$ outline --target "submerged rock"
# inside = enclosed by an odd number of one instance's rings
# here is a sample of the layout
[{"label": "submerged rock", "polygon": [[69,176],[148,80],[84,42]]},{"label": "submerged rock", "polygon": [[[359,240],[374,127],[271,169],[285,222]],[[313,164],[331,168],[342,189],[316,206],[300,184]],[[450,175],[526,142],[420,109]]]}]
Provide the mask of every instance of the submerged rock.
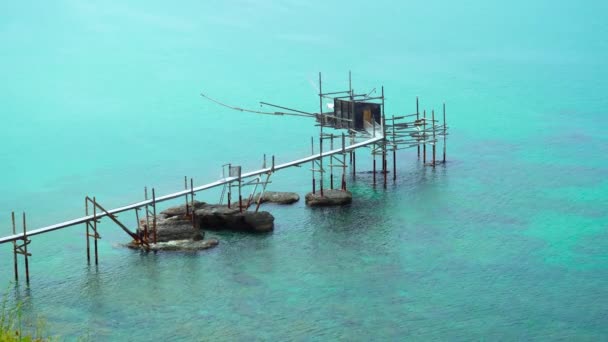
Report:
[{"label": "submerged rock", "polygon": [[324,190],[322,197],[320,191],[318,191],[314,194],[309,192],[305,197],[305,201],[308,206],[335,206],[348,204],[352,202],[352,192],[334,189],[332,190]]},{"label": "submerged rock", "polygon": [[[280,192],[266,191],[261,197],[261,203],[267,202],[281,204],[291,204],[299,201],[300,197],[297,193],[289,192]],[[257,202],[260,197],[260,193],[254,197],[254,202],[258,203]]]},{"label": "submerged rock", "polygon": [[[175,240],[164,242],[159,242],[155,244],[150,244],[150,250],[155,251],[194,251],[208,249],[217,246],[220,242],[214,238],[209,238],[211,239],[197,241],[188,239],[182,240]],[[126,246],[133,249],[140,249],[142,246],[135,244],[131,243]]]}]

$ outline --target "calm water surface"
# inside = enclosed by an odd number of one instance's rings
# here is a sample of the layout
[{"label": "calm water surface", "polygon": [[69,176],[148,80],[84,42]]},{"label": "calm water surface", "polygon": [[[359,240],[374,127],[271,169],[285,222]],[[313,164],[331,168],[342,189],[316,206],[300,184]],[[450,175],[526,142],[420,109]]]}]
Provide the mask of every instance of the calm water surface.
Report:
[{"label": "calm water surface", "polygon": [[[50,332],[69,340],[84,336],[92,340],[467,340],[471,339],[608,340],[608,142],[605,133],[608,122],[608,27],[606,2],[512,1],[501,5],[482,1],[347,2],[297,1],[185,1],[180,3],[107,1],[100,4],[69,0],[49,2],[0,2],[0,129],[0,231],[10,233],[10,211],[27,211],[30,228],[84,215],[83,196],[93,195],[108,208],[143,199],[143,186],[155,187],[159,195],[179,189],[186,174],[199,184],[217,179],[225,162],[240,163],[246,169],[259,168],[263,153],[275,154],[278,163],[306,155],[315,126],[305,119],[269,117],[230,111],[203,100],[200,91],[240,106],[257,108],[260,99],[314,111],[318,105],[314,84],[317,71],[323,71],[327,89],[345,89],[348,69],[353,70],[355,90],[365,91],[385,85],[388,115],[413,113],[416,94],[425,110],[439,109],[446,100],[450,127],[447,166],[424,169],[413,151],[399,151],[397,180],[385,189],[372,187],[371,174],[361,173],[347,182],[355,197],[352,206],[313,210],[300,203],[288,207],[266,206],[276,217],[275,232],[266,235],[212,234],[222,241],[217,248],[205,252],[144,254],[119,247],[128,238],[112,223],[101,224],[100,267],[86,266],[84,228],[77,227],[34,238],[30,246],[32,285],[13,286],[11,246],[0,247],[0,280],[11,300],[22,299],[26,315],[37,314],[47,319]],[[276,173],[272,189],[307,193],[310,183],[308,167]],[[369,150],[357,154],[359,171],[371,169]],[[218,191],[199,194],[198,200],[217,201]],[[125,214],[120,218],[134,224],[135,218]]]}]

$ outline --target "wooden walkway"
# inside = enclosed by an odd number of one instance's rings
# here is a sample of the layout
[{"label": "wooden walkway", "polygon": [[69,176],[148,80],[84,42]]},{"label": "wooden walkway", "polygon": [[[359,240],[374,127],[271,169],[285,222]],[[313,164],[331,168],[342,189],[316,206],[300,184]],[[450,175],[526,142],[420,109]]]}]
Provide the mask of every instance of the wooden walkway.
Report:
[{"label": "wooden walkway", "polygon": [[[0,238],[0,244],[12,242],[49,232],[87,223],[93,220],[94,218],[99,219],[108,215],[108,213],[113,215],[130,210],[134,210],[165,201],[171,200],[191,194],[227,184],[238,180],[238,177],[227,177],[207,184],[158,197],[120,207],[103,212],[74,219],[27,231],[27,236],[24,236],[24,232]],[[334,155],[342,154],[363,147],[381,142],[385,138],[382,136],[376,136],[364,141],[324,152],[281,164],[248,172],[241,175],[241,179],[248,178],[275,172],[282,169],[299,166],[303,164]]]}]

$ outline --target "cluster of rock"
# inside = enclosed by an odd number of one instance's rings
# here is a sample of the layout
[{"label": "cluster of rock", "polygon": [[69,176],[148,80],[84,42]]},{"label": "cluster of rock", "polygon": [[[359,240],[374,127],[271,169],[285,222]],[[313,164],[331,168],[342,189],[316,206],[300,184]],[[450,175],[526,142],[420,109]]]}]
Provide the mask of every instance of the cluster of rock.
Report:
[{"label": "cluster of rock", "polygon": [[[209,204],[202,202],[195,201],[193,205],[189,204],[187,213],[186,205],[182,205],[170,208],[161,212],[157,217],[156,227],[157,235],[157,241],[163,242],[175,240],[182,240],[187,239],[198,240],[202,239],[204,230],[225,230],[255,232],[265,232],[272,231],[274,227],[274,217],[269,213],[265,211],[242,211],[235,207],[229,208],[225,205]],[[148,228],[148,235],[152,234]],[[194,221],[192,217],[192,211],[194,214]]]},{"label": "cluster of rock", "polygon": [[[220,242],[215,238],[204,239],[204,231],[208,230],[217,231],[225,230],[258,233],[268,232],[274,230],[274,217],[267,211],[257,211],[240,210],[235,202],[230,208],[226,205],[211,204],[195,201],[194,202],[166,209],[156,216],[156,244],[150,244],[150,250],[198,250],[210,248],[215,246]],[[306,205],[313,206],[328,206],[349,204],[352,200],[352,195],[349,191],[335,190],[325,190],[322,197],[320,192],[306,194]],[[299,195],[295,193],[283,192],[266,192],[255,197],[254,204],[259,200],[262,204],[268,202],[282,204],[291,204],[299,201]],[[148,235],[148,241],[154,241],[152,223],[142,219],[137,234],[142,237]],[[133,243],[128,247],[139,248],[140,246]],[[146,228],[147,223],[151,226]]]}]

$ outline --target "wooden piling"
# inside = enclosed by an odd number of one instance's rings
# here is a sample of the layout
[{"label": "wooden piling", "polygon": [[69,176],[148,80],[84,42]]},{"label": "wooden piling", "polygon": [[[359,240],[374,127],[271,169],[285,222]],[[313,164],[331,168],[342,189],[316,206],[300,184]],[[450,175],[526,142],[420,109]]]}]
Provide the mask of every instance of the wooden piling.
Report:
[{"label": "wooden piling", "polygon": [[373,183],[374,187],[376,184],[376,157],[375,152],[376,148],[376,144],[374,144],[372,149],[373,163]]},{"label": "wooden piling", "polygon": [[139,233],[140,229],[140,225],[139,212],[140,208],[135,208],[136,224],[137,230],[136,228],[136,233]]},{"label": "wooden piling", "polygon": [[28,250],[28,246],[29,242],[27,238],[26,217],[26,215],[24,211],[22,215],[23,225],[23,251],[25,259],[26,284],[27,282],[28,286],[30,282],[29,275],[29,265],[28,256],[29,258]]},{"label": "wooden piling", "polygon": [[432,121],[433,135],[433,139],[432,152],[433,156],[432,163],[433,168],[435,167],[436,161],[436,128],[434,116],[434,110],[432,110]]},{"label": "wooden piling", "polygon": [[345,175],[346,171],[346,163],[345,144],[345,135],[346,134],[342,133],[342,149],[343,155],[342,153],[343,159],[342,178],[341,185],[341,189],[344,191],[346,191],[346,179]]},{"label": "wooden piling", "polygon": [[[332,189],[332,191],[334,187],[333,184],[334,184],[333,179],[333,168],[334,170],[333,163],[335,161],[331,160],[334,158],[331,156],[330,157],[330,189]],[[334,136],[333,132],[330,136],[330,150],[333,150],[334,146]]]},{"label": "wooden piling", "polygon": [[396,144],[395,139],[396,141],[395,130],[395,117],[393,114],[392,119],[392,128],[393,152],[393,179],[395,182],[396,178]]},{"label": "wooden piling", "polygon": [[[315,194],[316,190],[316,186],[315,165],[315,161],[313,160],[311,161],[312,171],[312,193]],[[311,137],[311,155],[314,155],[314,137]]]},{"label": "wooden piling", "polygon": [[[148,238],[148,230],[150,227],[150,214],[149,207],[147,204],[145,208],[146,214],[146,223],[144,229],[144,234],[146,237],[147,240]],[[148,200],[148,196],[147,187],[144,188],[145,199],[146,201]]]},{"label": "wooden piling", "polygon": [[[87,260],[87,264],[90,264],[90,222],[88,221],[85,223],[86,227],[86,246]],[[88,197],[85,197],[85,216],[89,215],[88,201]]]},{"label": "wooden piling", "polygon": [[[188,194],[186,194],[185,197],[185,201],[186,215],[190,214],[189,213],[189,207],[188,198]],[[187,176],[184,176],[184,190],[188,190]]]},{"label": "wooden piling", "polygon": [[[18,271],[17,248],[17,244],[16,240],[14,241],[13,242],[13,247],[14,267],[14,272],[15,280],[17,283],[18,279]],[[15,216],[14,212],[11,213],[12,225],[12,230],[14,236],[16,233],[16,229]]]},{"label": "wooden piling", "polygon": [[[416,100],[416,120],[418,123],[419,117],[419,99],[417,95]],[[420,157],[420,145],[418,145],[417,148],[417,152],[418,160]]]},{"label": "wooden piling", "polygon": [[323,146],[323,139],[321,135],[320,140],[320,155],[319,153],[320,159],[320,171],[319,169],[320,175],[320,192],[322,198],[324,196],[323,177],[324,179],[323,160],[322,156]]},{"label": "wooden piling", "polygon": [[194,208],[195,210],[194,201],[195,194],[194,191],[193,182],[193,178],[190,178],[190,188],[191,206],[192,214],[194,214]]},{"label": "wooden piling", "polygon": [[241,166],[238,166],[238,188],[239,206],[239,210],[242,214],[242,193],[241,189],[242,189],[241,170]]},{"label": "wooden piling", "polygon": [[426,110],[424,110],[423,113],[423,154],[423,165],[426,164]]},{"label": "wooden piling", "polygon": [[143,237],[140,236],[142,236],[141,234],[137,234],[141,237],[140,238],[141,241],[138,242],[141,242],[148,243],[149,239],[149,229],[150,229],[149,225],[145,225],[143,230]]},{"label": "wooden piling", "polygon": [[447,127],[446,124],[446,112],[445,101],[443,104],[443,139],[444,137],[443,146],[443,163],[446,163],[446,134]]},{"label": "wooden piling", "polygon": [[153,210],[153,220],[152,218],[153,223],[152,225],[153,231],[153,241],[155,245],[157,242],[157,220],[156,215],[157,217],[156,208],[156,201],[155,190],[156,189],[152,188],[152,192]]},{"label": "wooden piling", "polygon": [[93,228],[95,236],[94,239],[94,247],[95,261],[95,265],[98,265],[98,240],[97,242],[98,236],[98,232],[97,221],[98,223],[97,216],[97,206],[96,197],[93,197]]},{"label": "wooden piling", "polygon": [[387,144],[386,131],[385,108],[385,102],[384,85],[381,88],[382,105],[381,110],[381,115],[383,135],[384,139],[383,138],[382,153],[382,159],[383,181],[383,185],[385,189],[387,185],[387,158],[386,154]]},{"label": "wooden piling", "polygon": [[356,174],[356,154],[355,150],[352,151],[353,159],[352,167],[353,173],[353,178]]},{"label": "wooden piling", "polygon": [[323,114],[322,97],[322,79],[321,72],[319,72],[319,103],[320,109],[319,114],[321,119],[320,122],[320,147],[319,145],[320,153],[320,157],[319,161],[320,169],[320,192],[322,198],[324,196],[323,192],[324,188],[323,183],[324,174],[323,165],[323,125],[325,118],[321,115]]}]

